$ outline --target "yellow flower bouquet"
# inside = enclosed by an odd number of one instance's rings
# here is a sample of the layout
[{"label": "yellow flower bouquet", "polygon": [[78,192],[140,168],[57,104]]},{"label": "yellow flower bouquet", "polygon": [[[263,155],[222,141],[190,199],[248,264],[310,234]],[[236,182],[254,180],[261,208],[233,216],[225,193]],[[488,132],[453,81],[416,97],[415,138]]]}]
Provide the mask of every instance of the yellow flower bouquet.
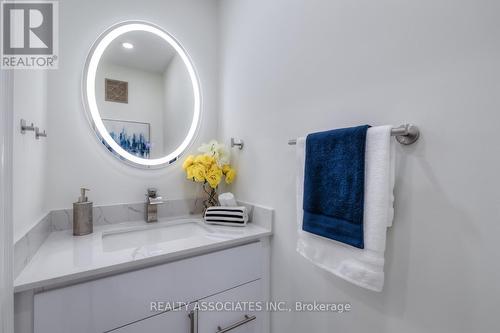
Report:
[{"label": "yellow flower bouquet", "polygon": [[216,196],[218,187],[222,180],[227,184],[231,184],[234,180],[236,176],[236,172],[230,164],[230,160],[228,151],[224,145],[213,140],[208,143],[203,145],[198,149],[201,154],[188,156],[184,161],[182,167],[186,174],[186,178],[195,182],[202,183],[203,189],[208,194],[208,199],[204,201],[205,208],[218,205],[218,201]]}]

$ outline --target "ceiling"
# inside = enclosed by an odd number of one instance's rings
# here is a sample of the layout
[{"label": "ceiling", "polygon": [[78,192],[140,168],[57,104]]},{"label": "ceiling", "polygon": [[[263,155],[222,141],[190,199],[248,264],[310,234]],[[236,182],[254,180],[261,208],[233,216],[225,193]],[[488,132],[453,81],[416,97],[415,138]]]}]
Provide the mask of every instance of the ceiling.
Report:
[{"label": "ceiling", "polygon": [[[141,31],[132,31],[122,35],[113,41],[106,49],[102,57],[101,61],[139,70],[160,74],[164,73],[169,63],[176,53],[173,47],[160,37],[149,32]],[[122,45],[125,41],[134,45],[134,49],[125,49]]]}]

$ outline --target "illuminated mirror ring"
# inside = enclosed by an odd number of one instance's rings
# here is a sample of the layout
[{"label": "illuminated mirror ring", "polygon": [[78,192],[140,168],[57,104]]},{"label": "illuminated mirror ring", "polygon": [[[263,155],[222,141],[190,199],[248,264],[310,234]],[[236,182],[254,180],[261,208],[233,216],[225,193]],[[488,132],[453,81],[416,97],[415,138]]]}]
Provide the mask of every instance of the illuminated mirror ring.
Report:
[{"label": "illuminated mirror ring", "polygon": [[[91,124],[98,136],[99,140],[107,145],[106,149],[111,150],[117,157],[131,165],[143,168],[158,168],[175,162],[179,157],[189,146],[195,138],[198,129],[201,116],[201,95],[198,77],[195,69],[187,53],[177,40],[171,35],[159,27],[150,23],[142,21],[128,21],[114,25],[107,30],[96,40],[89,53],[84,70],[82,88],[84,101]],[[124,149],[111,137],[102,120],[99,110],[96,97],[96,76],[99,63],[106,49],[115,39],[124,34],[133,31],[139,31],[152,33],[166,41],[177,53],[186,67],[191,83],[193,91],[193,106],[194,104],[193,117],[189,129],[183,141],[171,152],[160,158],[148,159],[139,157],[128,152]]]}]

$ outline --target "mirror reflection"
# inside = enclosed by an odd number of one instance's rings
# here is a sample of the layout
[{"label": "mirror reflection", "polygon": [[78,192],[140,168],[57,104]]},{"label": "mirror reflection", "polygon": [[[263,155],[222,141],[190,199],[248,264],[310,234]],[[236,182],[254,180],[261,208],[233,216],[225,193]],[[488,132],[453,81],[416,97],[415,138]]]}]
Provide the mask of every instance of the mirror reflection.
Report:
[{"label": "mirror reflection", "polygon": [[[106,48],[99,62],[96,73],[95,94],[100,116],[110,136],[126,151],[140,158],[149,159],[161,158],[175,150],[183,141],[190,128],[194,111],[193,88],[189,73],[182,59],[173,47],[162,38],[148,31],[129,31],[115,38]],[[106,146],[111,149],[108,144],[103,141]]]}]

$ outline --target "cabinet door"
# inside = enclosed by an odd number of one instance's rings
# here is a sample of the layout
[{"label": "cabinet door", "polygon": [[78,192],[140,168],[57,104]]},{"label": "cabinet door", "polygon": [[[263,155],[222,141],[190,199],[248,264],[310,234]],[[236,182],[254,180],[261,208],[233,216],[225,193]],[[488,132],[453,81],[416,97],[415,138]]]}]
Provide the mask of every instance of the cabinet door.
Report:
[{"label": "cabinet door", "polygon": [[167,333],[189,333],[192,331],[191,324],[192,326],[191,318],[188,311],[182,310],[172,311],[159,314],[119,328],[109,331],[111,333]]},{"label": "cabinet door", "polygon": [[[259,306],[264,307],[263,303],[257,303],[262,300],[262,292],[261,281],[257,280],[201,300],[197,303],[198,309],[198,333],[215,333],[219,332],[242,333],[259,333],[263,332],[262,325],[261,311],[266,311],[263,307],[260,311]],[[223,311],[218,310],[206,309],[211,306],[224,306]]]}]

